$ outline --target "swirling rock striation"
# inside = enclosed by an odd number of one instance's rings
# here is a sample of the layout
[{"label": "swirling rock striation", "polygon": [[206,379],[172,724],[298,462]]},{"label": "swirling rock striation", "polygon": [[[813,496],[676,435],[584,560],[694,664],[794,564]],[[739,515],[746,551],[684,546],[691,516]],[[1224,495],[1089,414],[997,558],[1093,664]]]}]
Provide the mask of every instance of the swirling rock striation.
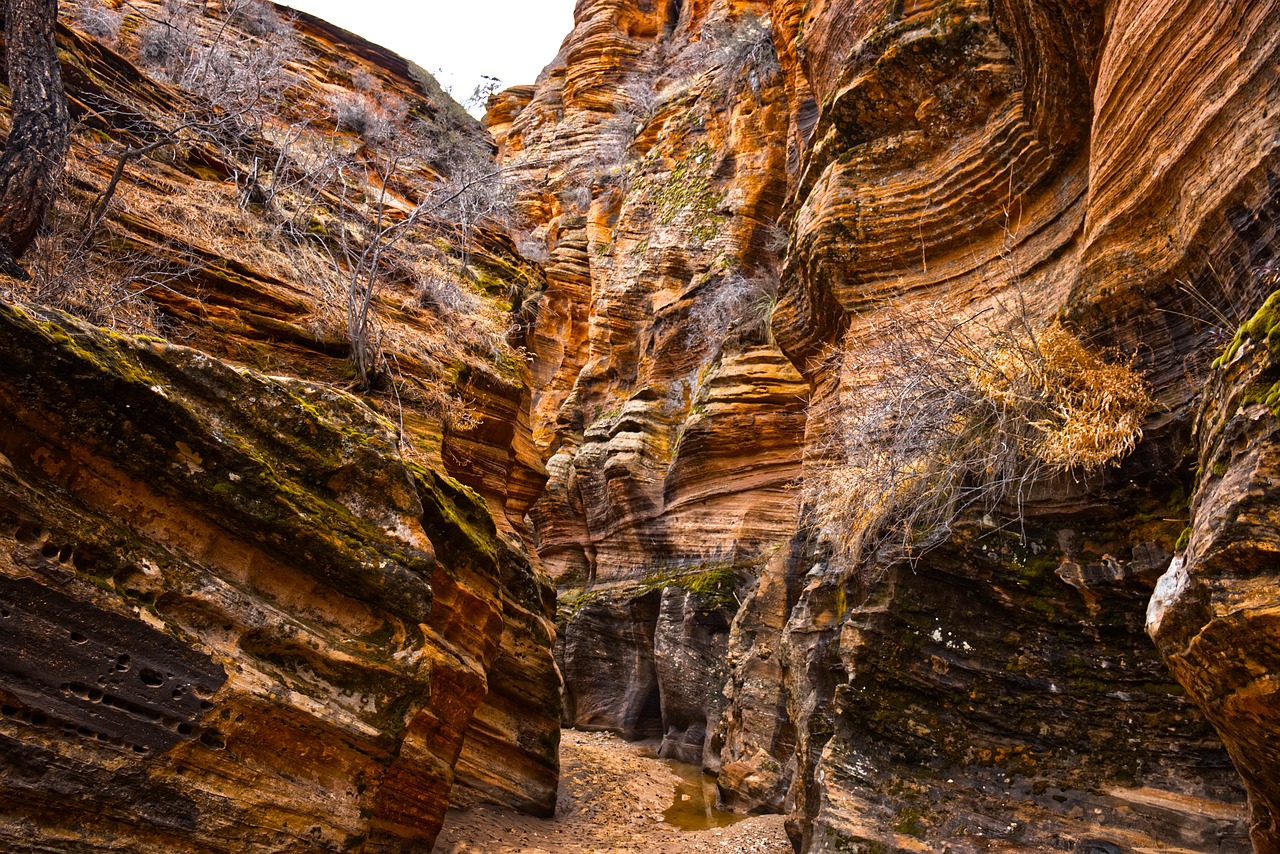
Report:
[{"label": "swirling rock striation", "polygon": [[[1090,341],[1133,351],[1162,405],[1137,453],[1104,477],[1042,483],[1019,509],[1017,535],[961,524],[946,544],[912,567],[846,566],[813,549],[784,570],[791,597],[781,640],[786,704],[796,731],[795,772],[789,791],[798,839],[807,850],[843,850],[851,844],[917,851],[944,842],[955,850],[983,850],[992,838],[1016,851],[1106,841],[1118,851],[1169,843],[1200,851],[1235,850],[1244,845],[1237,784],[1203,719],[1170,681],[1141,635],[1143,604],[1177,546],[1191,473],[1186,458],[1197,394],[1223,326],[1193,301],[1246,305],[1260,291],[1254,269],[1270,257],[1271,219],[1264,164],[1275,161],[1275,138],[1259,138],[1261,100],[1276,92],[1273,3],[1231,10],[1182,4],[1072,3],[831,3],[774,5],[806,83],[793,85],[792,126],[802,127],[810,96],[819,105],[792,198],[795,216],[774,330],[782,347],[817,388],[808,441],[820,447],[831,394],[868,378],[842,375],[823,348],[863,346],[881,319],[916,306],[959,322],[987,311],[1012,312],[1036,325],[1063,316]],[[732,719],[726,739],[737,755],[777,754],[780,726],[767,726],[752,739]],[[731,683],[744,691],[756,662],[779,643],[757,637]],[[1175,667],[1192,700],[1205,702]]]},{"label": "swirling rock striation", "polygon": [[[696,563],[700,545],[752,563],[734,597],[729,635],[697,642],[727,666],[699,662],[698,671],[725,684],[723,698],[697,700],[710,722],[701,762],[718,773],[725,800],[741,808],[788,810],[800,850],[1239,850],[1248,843],[1238,768],[1254,806],[1254,845],[1268,851],[1271,825],[1265,712],[1222,709],[1215,671],[1233,641],[1186,647],[1195,615],[1156,635],[1178,685],[1145,635],[1145,606],[1158,578],[1181,548],[1197,454],[1217,443],[1195,413],[1226,388],[1203,386],[1215,355],[1269,287],[1257,271],[1274,256],[1276,41],[1277,5],[1084,0],[838,0],[668,4],[604,1],[579,4],[576,28],[537,84],[498,95],[488,118],[505,160],[544,182],[522,200],[549,248],[548,287],[533,334],[532,433],[547,460],[548,490],[532,511],[541,556],[574,600],[563,649],[569,693],[581,699],[569,720],[639,733],[656,689],[671,749],[692,755],[674,723],[691,705],[663,662],[682,660],[676,620],[665,615],[671,567]],[[794,496],[774,486],[803,480],[827,459],[840,407],[875,377],[847,373],[833,351],[862,347],[904,312],[954,325],[990,315],[1037,327],[1057,320],[1141,369],[1159,403],[1136,452],[1114,470],[1044,479],[1018,504],[959,521],[947,542],[912,566],[835,558]],[[768,337],[732,336],[719,348],[703,348],[696,333],[729,281],[716,265],[751,272],[778,266],[780,285]],[[773,50],[757,87],[710,81],[726,54],[697,52],[751,14],[767,25]],[[1180,557],[1190,592],[1226,571],[1193,562],[1221,532],[1209,518],[1203,461],[1189,555]],[[592,657],[628,674],[615,683],[593,678]],[[1262,483],[1242,462],[1239,484]],[[776,369],[775,346],[795,370]]]},{"label": "swirling rock striation", "polygon": [[[767,334],[767,319],[776,285],[777,222],[785,192],[787,113],[764,2],[661,3],[595,0],[577,6],[575,28],[534,87],[517,87],[493,98],[487,120],[505,164],[526,180],[518,205],[534,225],[533,238],[546,244],[546,285],[531,334],[531,433],[546,462],[547,488],[531,512],[540,559],[570,597],[600,593],[602,598],[572,612],[561,645],[569,723],[616,728],[630,736],[665,732],[664,755],[699,757],[720,712],[723,655],[694,652],[691,637],[707,629],[722,647],[737,600],[723,596],[709,611],[705,601],[676,606],[680,580],[726,569],[745,590],[767,551],[791,533],[807,387]],[[650,598],[671,578],[659,616]]]}]

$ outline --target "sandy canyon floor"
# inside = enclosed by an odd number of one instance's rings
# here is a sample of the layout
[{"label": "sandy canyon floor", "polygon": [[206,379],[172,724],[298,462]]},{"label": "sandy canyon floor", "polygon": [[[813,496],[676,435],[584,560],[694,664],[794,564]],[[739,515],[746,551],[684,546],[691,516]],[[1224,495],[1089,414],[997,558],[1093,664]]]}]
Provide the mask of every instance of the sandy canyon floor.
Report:
[{"label": "sandy canyon floor", "polygon": [[663,854],[690,852],[734,852],[740,854],[792,854],[784,831],[782,816],[751,816],[725,826],[682,830],[663,816],[677,806],[683,806],[683,818],[671,818],[684,824],[714,823],[714,815],[705,822],[696,821],[700,798],[691,787],[699,784],[687,774],[683,779],[672,764],[653,757],[652,745],[630,744],[611,734],[564,730],[561,745],[562,778],[556,818],[543,820],[488,806],[449,812],[434,851],[438,854]]}]

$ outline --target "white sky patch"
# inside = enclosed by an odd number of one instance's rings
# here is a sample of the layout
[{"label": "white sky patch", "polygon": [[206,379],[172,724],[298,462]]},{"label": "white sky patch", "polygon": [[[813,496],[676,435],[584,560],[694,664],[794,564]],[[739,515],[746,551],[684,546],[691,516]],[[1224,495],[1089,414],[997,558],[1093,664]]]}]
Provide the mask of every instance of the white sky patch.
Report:
[{"label": "white sky patch", "polygon": [[574,0],[284,0],[288,5],[328,21],[398,53],[432,73],[458,102],[465,102],[486,76],[497,77],[504,87],[534,82],[539,72],[556,57],[563,40],[572,29]]}]

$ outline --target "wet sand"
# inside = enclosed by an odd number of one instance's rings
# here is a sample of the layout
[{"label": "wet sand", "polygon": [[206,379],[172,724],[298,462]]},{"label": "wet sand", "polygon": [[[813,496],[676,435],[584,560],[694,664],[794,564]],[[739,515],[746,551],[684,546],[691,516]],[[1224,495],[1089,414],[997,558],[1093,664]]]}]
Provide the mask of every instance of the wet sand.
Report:
[{"label": "wet sand", "polygon": [[671,854],[686,852],[722,852],[742,854],[791,854],[792,850],[784,834],[782,816],[751,816],[727,826],[685,831],[664,820],[664,813],[683,797],[687,808],[690,788],[668,763],[652,757],[652,746],[630,744],[611,734],[565,730],[561,746],[562,780],[555,819],[537,819],[508,810],[483,806],[449,813],[434,850],[438,854]]}]

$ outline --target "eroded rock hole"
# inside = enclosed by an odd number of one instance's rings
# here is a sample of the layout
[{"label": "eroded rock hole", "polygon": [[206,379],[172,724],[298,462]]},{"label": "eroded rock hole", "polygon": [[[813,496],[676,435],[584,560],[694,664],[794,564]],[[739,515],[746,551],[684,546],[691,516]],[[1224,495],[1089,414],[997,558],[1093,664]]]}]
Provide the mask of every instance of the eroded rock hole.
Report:
[{"label": "eroded rock hole", "polygon": [[225,749],[226,745],[225,740],[220,733],[215,730],[207,730],[200,735],[200,742],[204,745],[212,749],[218,750]]},{"label": "eroded rock hole", "polygon": [[126,672],[130,669],[131,659],[127,654],[122,654],[116,659],[115,669],[120,672]]},{"label": "eroded rock hole", "polygon": [[177,725],[176,730],[180,735],[189,736],[193,734],[194,730],[191,724],[186,722],[182,722]]},{"label": "eroded rock hole", "polygon": [[102,705],[120,710],[139,720],[155,722],[162,722],[164,717],[160,711],[133,703],[123,698],[107,694],[101,699]]},{"label": "eroded rock hole", "polygon": [[664,28],[664,35],[670,37],[678,26],[683,4],[681,0],[669,0],[667,7],[666,21]]},{"label": "eroded rock hole", "polygon": [[29,523],[24,523],[19,525],[14,534],[15,539],[20,543],[29,545],[39,541],[43,532],[40,527]]},{"label": "eroded rock hole", "polygon": [[149,687],[159,687],[163,685],[165,680],[164,676],[156,671],[148,668],[144,668],[139,673],[139,678],[142,683]]},{"label": "eroded rock hole", "polygon": [[78,645],[87,643],[88,639],[85,635],[77,631],[70,631],[70,638],[72,642]]},{"label": "eroded rock hole", "polygon": [[156,598],[156,593],[153,591],[148,591],[135,587],[126,587],[123,592],[126,597],[138,600],[145,605],[154,605]]},{"label": "eroded rock hole", "polygon": [[61,686],[65,692],[82,700],[95,704],[101,704],[110,705],[110,699],[102,690],[96,687],[92,687],[79,683],[71,683]]},{"label": "eroded rock hole", "polygon": [[60,547],[55,544],[47,541],[41,548],[41,555],[46,558],[49,559],[55,558],[60,552]]}]

